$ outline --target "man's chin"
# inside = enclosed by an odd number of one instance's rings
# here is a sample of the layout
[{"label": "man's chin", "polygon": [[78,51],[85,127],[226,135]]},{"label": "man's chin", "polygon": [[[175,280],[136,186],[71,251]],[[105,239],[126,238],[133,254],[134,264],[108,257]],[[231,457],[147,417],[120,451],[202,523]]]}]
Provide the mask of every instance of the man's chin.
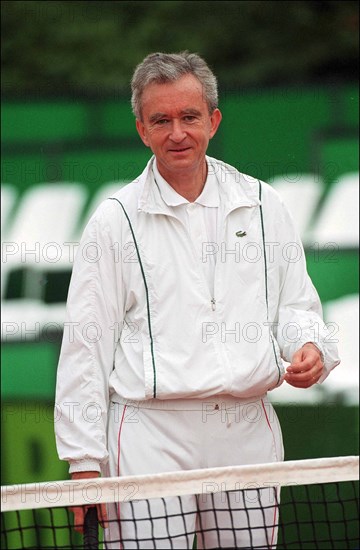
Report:
[{"label": "man's chin", "polygon": [[157,166],[161,175],[162,174],[165,180],[166,178],[162,173],[166,173],[168,177],[172,174],[185,174],[187,173],[192,174],[200,169],[204,162],[206,163],[205,158],[202,160],[200,160],[191,155],[186,155],[177,157],[169,155],[162,159],[157,159]]}]

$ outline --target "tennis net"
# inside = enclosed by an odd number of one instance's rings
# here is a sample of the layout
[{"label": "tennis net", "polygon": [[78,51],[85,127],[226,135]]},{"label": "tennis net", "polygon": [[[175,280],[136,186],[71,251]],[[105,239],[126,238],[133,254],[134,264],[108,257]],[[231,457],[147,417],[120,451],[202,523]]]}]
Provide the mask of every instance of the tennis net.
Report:
[{"label": "tennis net", "polygon": [[[10,485],[1,488],[2,510],[1,530],[2,548],[125,548],[193,548],[300,549],[359,548],[359,516],[358,499],[359,457],[348,456],[277,463],[176,472],[152,475]],[[74,532],[72,514],[67,507],[92,505],[88,513],[84,537]],[[104,530],[98,527],[94,505],[108,502],[108,525]]]}]

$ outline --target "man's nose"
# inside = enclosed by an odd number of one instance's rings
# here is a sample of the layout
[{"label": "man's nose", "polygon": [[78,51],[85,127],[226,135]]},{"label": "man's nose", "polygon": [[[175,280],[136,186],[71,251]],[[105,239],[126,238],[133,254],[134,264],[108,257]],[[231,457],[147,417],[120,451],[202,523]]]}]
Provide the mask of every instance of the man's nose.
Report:
[{"label": "man's nose", "polygon": [[185,138],[186,134],[182,126],[181,121],[177,120],[173,120],[171,130],[170,136],[169,136],[172,141],[176,142],[180,142]]}]

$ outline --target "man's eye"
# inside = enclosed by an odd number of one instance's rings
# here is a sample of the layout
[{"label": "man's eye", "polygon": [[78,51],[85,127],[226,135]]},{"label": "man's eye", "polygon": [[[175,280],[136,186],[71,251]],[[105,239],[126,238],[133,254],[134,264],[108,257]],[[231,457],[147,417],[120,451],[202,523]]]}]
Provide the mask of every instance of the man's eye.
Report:
[{"label": "man's eye", "polygon": [[156,121],[156,124],[159,125],[163,125],[167,123],[168,121],[168,119],[160,119]]},{"label": "man's eye", "polygon": [[192,122],[196,120],[196,117],[192,115],[188,115],[184,117],[184,120],[187,122]]}]

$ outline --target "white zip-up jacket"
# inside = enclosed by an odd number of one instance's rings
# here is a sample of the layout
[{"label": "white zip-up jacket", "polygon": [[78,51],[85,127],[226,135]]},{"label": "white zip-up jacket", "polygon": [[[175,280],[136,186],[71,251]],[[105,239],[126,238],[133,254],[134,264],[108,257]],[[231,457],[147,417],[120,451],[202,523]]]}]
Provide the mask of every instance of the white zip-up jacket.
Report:
[{"label": "white zip-up jacket", "polygon": [[307,274],[304,252],[290,215],[277,194],[269,185],[242,174],[232,167],[207,156],[208,168],[215,173],[219,188],[220,203],[218,217],[217,243],[204,243],[204,262],[208,253],[217,253],[213,296],[210,292],[204,273],[186,228],[163,201],[153,176],[151,159],[141,176],[101,204],[86,227],[75,259],[69,293],[61,354],[58,368],[55,419],[59,458],[70,461],[70,471],[97,470],[107,461],[106,430],[109,401],[190,398],[205,398],[223,393],[244,399],[259,396],[281,384],[284,372],[282,358],[289,363],[295,352],[307,342],[314,342],[323,354],[325,369],[321,382],[339,362],[336,346],[332,343],[323,321],[319,298]]}]

